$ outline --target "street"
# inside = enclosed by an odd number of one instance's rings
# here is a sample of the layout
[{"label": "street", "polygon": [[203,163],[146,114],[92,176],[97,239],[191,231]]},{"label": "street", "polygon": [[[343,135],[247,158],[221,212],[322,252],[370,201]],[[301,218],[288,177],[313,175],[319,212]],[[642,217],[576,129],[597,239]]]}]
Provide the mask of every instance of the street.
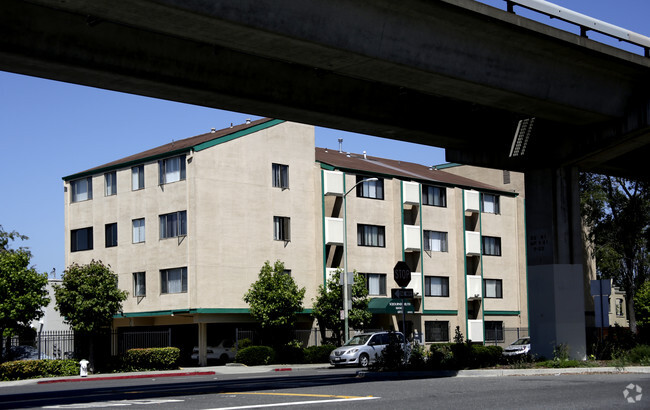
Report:
[{"label": "street", "polygon": [[134,409],[203,409],[270,408],[289,407],[315,409],[347,408],[404,409],[453,408],[464,409],[490,408],[507,409],[609,409],[635,405],[639,408],[650,408],[650,374],[583,374],[548,376],[472,377],[446,377],[404,380],[389,380],[384,377],[374,378],[358,378],[355,369],[332,369],[324,368],[281,372],[246,374],[220,374],[201,376],[72,382],[47,384],[27,384],[0,388],[0,408],[95,408],[126,407]]}]

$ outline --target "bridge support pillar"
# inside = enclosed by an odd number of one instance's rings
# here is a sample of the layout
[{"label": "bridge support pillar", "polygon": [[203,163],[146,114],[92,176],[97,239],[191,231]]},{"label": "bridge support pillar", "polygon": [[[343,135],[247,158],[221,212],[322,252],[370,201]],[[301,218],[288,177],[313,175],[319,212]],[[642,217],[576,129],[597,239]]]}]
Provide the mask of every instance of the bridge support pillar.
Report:
[{"label": "bridge support pillar", "polygon": [[576,359],[586,359],[585,315],[584,311],[582,241],[578,181],[578,171],[574,168],[530,170],[526,172],[526,201],[529,319],[533,353],[552,359],[554,346],[562,344],[568,346],[570,357]]}]

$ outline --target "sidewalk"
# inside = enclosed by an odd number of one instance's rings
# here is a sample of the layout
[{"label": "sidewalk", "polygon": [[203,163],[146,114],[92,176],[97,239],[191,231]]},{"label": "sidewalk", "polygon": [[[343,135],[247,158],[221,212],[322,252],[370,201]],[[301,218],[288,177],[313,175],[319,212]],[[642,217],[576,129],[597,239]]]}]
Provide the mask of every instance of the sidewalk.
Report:
[{"label": "sidewalk", "polygon": [[[332,368],[328,363],[314,364],[250,366],[234,364],[222,366],[182,368],[178,370],[96,374],[85,377],[71,376],[0,382],[0,388],[22,385],[37,384],[87,382],[105,380],[180,377],[184,377],[225,374],[250,374],[274,372],[289,372],[302,370],[325,369]],[[427,371],[417,372],[413,371],[395,372],[375,372],[364,370],[357,370],[357,377],[371,379],[391,379],[395,378],[406,379],[438,378],[445,377],[493,377],[558,375],[569,374],[618,374],[633,373],[650,374],[650,367],[638,366],[632,366],[622,369],[611,367],[599,367],[552,369],[478,369],[454,371]]]}]

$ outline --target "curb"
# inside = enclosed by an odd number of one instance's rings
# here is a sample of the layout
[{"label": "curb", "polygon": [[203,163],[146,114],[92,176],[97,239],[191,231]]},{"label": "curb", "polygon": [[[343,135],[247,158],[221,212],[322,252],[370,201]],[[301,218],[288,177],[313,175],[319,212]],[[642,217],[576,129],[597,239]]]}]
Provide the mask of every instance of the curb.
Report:
[{"label": "curb", "polygon": [[36,384],[46,384],[70,382],[100,381],[105,380],[133,379],[152,378],[174,377],[195,376],[212,375],[217,374],[213,371],[204,371],[200,372],[187,372],[165,373],[138,374],[128,375],[120,374],[122,375],[108,376],[83,377],[79,376],[74,378],[61,378],[37,381]]}]

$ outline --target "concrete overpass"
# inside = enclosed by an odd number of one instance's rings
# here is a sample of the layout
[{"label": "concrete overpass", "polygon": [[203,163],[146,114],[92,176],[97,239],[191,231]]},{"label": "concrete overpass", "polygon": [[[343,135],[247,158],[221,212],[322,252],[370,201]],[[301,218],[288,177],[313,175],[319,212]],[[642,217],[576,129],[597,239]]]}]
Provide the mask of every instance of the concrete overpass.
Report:
[{"label": "concrete overpass", "polygon": [[[623,51],[469,0],[380,0],[369,2],[354,0],[131,0],[118,2],[105,0],[5,0],[0,3],[0,69],[8,71],[147,96],[279,118],[447,148],[449,161],[527,172],[528,230],[530,238],[544,237],[549,246],[529,256],[530,289],[545,289],[541,294],[531,292],[531,317],[534,337],[540,342],[566,342],[574,346],[576,355],[584,354],[584,336],[571,331],[585,319],[565,312],[583,308],[564,300],[582,301],[580,230],[576,181],[577,169],[648,178],[645,162],[650,150],[650,58]],[[522,120],[535,117],[532,133],[528,133]],[[512,139],[519,130],[521,146],[515,147]]]}]

